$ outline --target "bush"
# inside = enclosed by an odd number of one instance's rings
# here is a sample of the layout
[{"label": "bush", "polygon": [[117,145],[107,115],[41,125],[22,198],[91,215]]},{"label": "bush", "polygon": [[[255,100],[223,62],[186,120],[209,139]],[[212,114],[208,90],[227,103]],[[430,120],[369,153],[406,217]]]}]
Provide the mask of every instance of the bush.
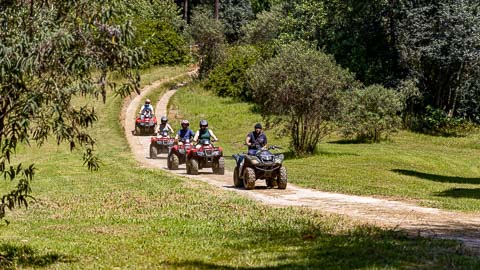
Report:
[{"label": "bush", "polygon": [[187,62],[189,52],[188,47],[182,35],[178,33],[172,25],[165,22],[151,19],[153,20],[144,20],[137,24],[137,32],[136,41],[138,45],[143,47],[146,53],[146,65],[167,65],[183,63]]},{"label": "bush", "polygon": [[229,49],[227,53],[227,58],[224,63],[217,66],[210,74],[205,84],[205,88],[212,90],[216,95],[224,97],[229,96],[238,99],[246,101],[252,100],[251,89],[247,81],[247,71],[251,66],[255,64],[259,57],[258,51],[252,46],[237,46]]},{"label": "bush", "polygon": [[282,46],[275,57],[264,61],[260,61],[248,71],[249,81],[252,87],[254,99],[259,106],[264,116],[283,117],[291,136],[291,145],[294,151],[298,155],[313,153],[320,139],[331,132],[330,120],[338,110],[338,98],[335,91],[346,89],[354,83],[353,76],[347,71],[337,66],[332,57],[309,47],[301,43],[296,42]]},{"label": "bush", "polygon": [[339,117],[343,135],[348,138],[355,137],[360,140],[370,140],[375,142],[379,142],[384,134],[388,135],[396,130],[401,124],[401,119],[399,115],[403,108],[402,101],[400,95],[392,89],[388,89],[378,85],[373,85],[368,87],[341,94],[341,101],[342,109]]},{"label": "bush", "polygon": [[473,129],[474,125],[470,122],[463,118],[450,116],[443,110],[427,105],[423,114],[417,116],[413,122],[412,129],[419,132],[428,134],[432,135],[451,136],[458,136],[463,135],[469,132]]}]

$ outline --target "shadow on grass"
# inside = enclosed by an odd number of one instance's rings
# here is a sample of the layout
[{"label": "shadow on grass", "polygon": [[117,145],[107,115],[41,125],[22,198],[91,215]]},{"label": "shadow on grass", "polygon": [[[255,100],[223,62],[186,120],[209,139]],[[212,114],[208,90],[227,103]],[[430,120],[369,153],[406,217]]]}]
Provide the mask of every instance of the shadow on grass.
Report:
[{"label": "shadow on grass", "polygon": [[453,188],[440,192],[436,193],[435,196],[445,197],[462,198],[480,199],[480,188],[473,189],[457,188]]},{"label": "shadow on grass", "polygon": [[480,178],[471,178],[452,176],[447,176],[432,174],[424,173],[411,170],[395,169],[391,171],[404,175],[411,176],[424,179],[438,182],[449,183],[471,184],[480,184]]},{"label": "shadow on grass", "polygon": [[[393,269],[449,269],[453,268],[470,269],[478,269],[480,261],[474,257],[470,257],[464,254],[462,246],[456,242],[450,241],[408,237],[404,234],[396,231],[386,231],[370,227],[360,227],[344,234],[334,235],[315,231],[305,235],[291,235],[294,231],[287,232],[283,231],[285,235],[281,236],[274,233],[270,235],[257,233],[257,237],[238,237],[239,241],[225,248],[232,250],[230,261],[236,261],[235,266],[227,263],[215,263],[196,259],[177,262],[166,263],[166,267],[194,269],[328,269],[380,269],[384,268]],[[254,266],[243,266],[255,261],[255,257],[263,259],[261,264]]]},{"label": "shadow on grass", "polygon": [[0,269],[15,269],[19,266],[24,267],[30,267],[34,268],[41,267],[45,267],[58,262],[68,263],[75,261],[65,255],[54,253],[49,253],[42,255],[40,254],[32,248],[27,246],[18,246],[10,244],[0,244]]}]

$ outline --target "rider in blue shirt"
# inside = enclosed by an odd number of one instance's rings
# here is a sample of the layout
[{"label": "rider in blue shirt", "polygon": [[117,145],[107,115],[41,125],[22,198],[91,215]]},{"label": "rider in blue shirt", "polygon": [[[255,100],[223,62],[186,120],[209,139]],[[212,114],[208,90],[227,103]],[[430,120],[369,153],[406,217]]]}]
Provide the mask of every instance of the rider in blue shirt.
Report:
[{"label": "rider in blue shirt", "polygon": [[255,130],[249,133],[246,138],[246,144],[248,147],[248,154],[251,155],[255,155],[258,149],[258,147],[264,147],[267,143],[267,138],[265,134],[263,133],[262,129],[262,125],[258,122],[254,127]]},{"label": "rider in blue shirt", "polygon": [[175,140],[182,142],[185,142],[187,139],[191,141],[195,134],[194,133],[190,128],[189,130],[189,121],[187,120],[182,120],[181,125],[182,127],[177,133]]}]

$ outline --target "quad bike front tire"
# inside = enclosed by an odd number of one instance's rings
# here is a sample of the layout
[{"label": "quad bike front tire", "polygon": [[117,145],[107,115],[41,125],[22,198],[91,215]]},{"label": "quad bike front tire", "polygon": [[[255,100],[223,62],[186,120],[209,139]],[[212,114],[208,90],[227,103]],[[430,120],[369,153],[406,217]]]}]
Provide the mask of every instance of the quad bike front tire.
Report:
[{"label": "quad bike front tire", "polygon": [[246,190],[251,190],[255,188],[255,184],[256,178],[255,172],[253,168],[247,167],[245,170],[245,172],[243,182],[244,186]]},{"label": "quad bike front tire", "polygon": [[152,159],[156,159],[158,154],[158,149],[154,146],[150,146],[150,158]]},{"label": "quad bike front tire", "polygon": [[177,155],[175,154],[171,154],[169,158],[169,160],[171,163],[171,169],[173,170],[177,170],[179,166],[179,159]]},{"label": "quad bike front tire", "polygon": [[135,135],[137,136],[141,135],[141,128],[137,126],[135,128]]},{"label": "quad bike front tire", "polygon": [[285,167],[281,167],[277,176],[277,181],[278,189],[286,189],[287,185],[287,171]]},{"label": "quad bike front tire", "polygon": [[224,175],[225,173],[225,162],[223,157],[220,157],[218,160],[214,170],[212,171],[216,174],[220,175]]},{"label": "quad bike front tire", "polygon": [[238,188],[243,187],[244,187],[244,184],[242,179],[240,179],[239,174],[239,168],[237,167],[235,167],[233,175],[234,186]]},{"label": "quad bike front tire", "polygon": [[192,158],[191,160],[190,158],[190,174],[193,175],[198,175],[199,173],[199,165],[197,160]]}]

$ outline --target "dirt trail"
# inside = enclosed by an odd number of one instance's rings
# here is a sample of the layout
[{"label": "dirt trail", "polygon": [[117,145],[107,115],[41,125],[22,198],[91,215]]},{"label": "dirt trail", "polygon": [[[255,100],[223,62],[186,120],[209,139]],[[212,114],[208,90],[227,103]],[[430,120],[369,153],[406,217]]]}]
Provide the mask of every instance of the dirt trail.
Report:
[{"label": "dirt trail", "polygon": [[[213,175],[210,169],[202,170],[198,176],[186,175],[184,164],[178,170],[169,172],[182,176],[200,180],[223,189],[233,191],[270,205],[283,206],[297,206],[317,209],[327,213],[340,214],[358,220],[382,227],[396,228],[415,235],[448,239],[455,239],[461,241],[469,248],[480,253],[480,216],[431,208],[421,207],[410,203],[381,199],[324,192],[297,187],[289,183],[286,190],[266,189],[261,180],[255,190],[249,191],[233,188],[232,172],[226,170],[225,175]],[[132,99],[125,101],[122,113],[122,120],[124,125],[125,133],[133,153],[138,161],[143,166],[167,170],[166,154],[161,154],[158,159],[149,159],[150,136],[134,136],[132,132],[134,128],[134,120],[140,103],[148,93],[163,83],[176,78],[158,81],[151,85],[144,87],[141,94]],[[167,115],[167,106],[170,98],[177,90],[169,90],[156,103],[156,117]]]}]

